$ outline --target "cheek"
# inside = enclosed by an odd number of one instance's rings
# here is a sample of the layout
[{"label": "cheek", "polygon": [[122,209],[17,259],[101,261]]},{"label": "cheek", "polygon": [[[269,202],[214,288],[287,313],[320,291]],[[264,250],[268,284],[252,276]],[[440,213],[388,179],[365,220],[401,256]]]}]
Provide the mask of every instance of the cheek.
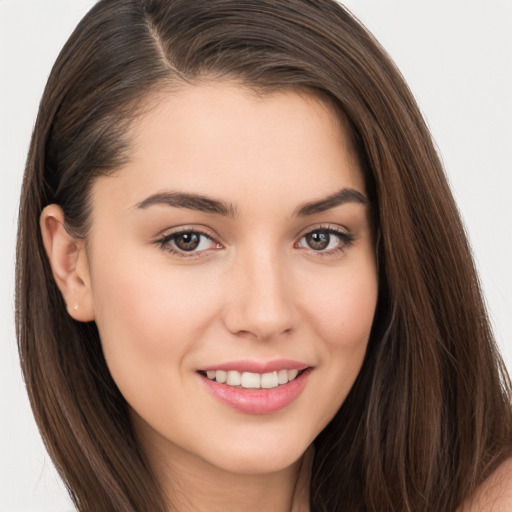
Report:
[{"label": "cheek", "polygon": [[96,261],[93,285],[96,319],[106,359],[113,374],[122,372],[127,368],[130,372],[135,368],[146,368],[148,372],[155,371],[171,358],[178,361],[202,335],[216,315],[214,293],[217,288],[205,279],[192,278],[185,272],[171,272],[169,266],[164,264],[148,265],[135,257],[127,258],[120,256]]},{"label": "cheek", "polygon": [[336,276],[323,280],[314,280],[304,289],[308,290],[307,301],[303,303],[304,315],[308,315],[310,325],[316,338],[321,341],[318,345],[321,372],[311,377],[319,378],[319,385],[323,392],[315,396],[311,413],[318,418],[317,425],[318,431],[322,430],[338,411],[353,385],[360,371],[364,359],[373,321],[378,294],[377,277],[374,264],[370,260],[368,265],[348,266]]},{"label": "cheek", "polygon": [[331,352],[341,351],[349,355],[352,350],[357,354],[365,350],[373,322],[377,299],[378,290],[376,273],[372,265],[363,265],[363,270],[356,267],[346,269],[337,277],[333,277],[316,286],[312,283],[308,288],[308,308],[312,323]]}]

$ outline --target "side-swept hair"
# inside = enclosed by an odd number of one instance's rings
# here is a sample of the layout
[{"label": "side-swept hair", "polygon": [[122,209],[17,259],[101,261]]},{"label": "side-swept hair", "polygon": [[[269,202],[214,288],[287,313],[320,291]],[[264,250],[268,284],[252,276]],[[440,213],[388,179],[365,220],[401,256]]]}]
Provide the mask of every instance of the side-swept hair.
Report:
[{"label": "side-swept hair", "polygon": [[102,0],[92,8],[75,30],[56,61],[42,99],[26,165],[20,208],[17,254],[16,323],[21,362],[32,408],[48,451],[80,512],[164,512],[164,496],[133,432],[126,403],[108,372],[95,323],[78,323],[68,315],[45,254],[38,219],[44,206],[55,202],[63,208],[68,231],[86,239],[90,216],[89,192],[94,178],[114,171],[129,158],[129,129],[154,93],[208,80],[233,80],[261,92],[302,88],[325,97],[335,104],[348,125],[365,174],[367,190],[375,206],[375,225],[379,266],[379,301],[365,361],[351,392],[333,420],[317,438],[312,480],[311,511],[453,511],[512,451],[512,420],[509,379],[494,344],[465,233],[426,125],[404,80],[382,48],[354,17],[333,0]]}]

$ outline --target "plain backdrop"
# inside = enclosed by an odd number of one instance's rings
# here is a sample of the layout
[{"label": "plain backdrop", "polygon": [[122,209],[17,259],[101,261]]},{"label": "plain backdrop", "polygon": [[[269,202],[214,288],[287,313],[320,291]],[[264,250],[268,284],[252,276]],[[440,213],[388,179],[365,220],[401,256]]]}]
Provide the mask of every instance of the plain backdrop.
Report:
[{"label": "plain backdrop", "polygon": [[[432,131],[469,234],[497,338],[512,371],[512,155],[512,0],[352,0],[345,3],[374,34],[395,60],[413,91]],[[2,246],[0,257],[0,512],[63,512],[72,510],[72,506],[43,447],[30,410],[19,368],[13,322],[14,254],[18,198],[26,154],[39,100],[50,69],[61,47],[81,17],[94,2],[88,0],[0,0],[0,237]]]}]

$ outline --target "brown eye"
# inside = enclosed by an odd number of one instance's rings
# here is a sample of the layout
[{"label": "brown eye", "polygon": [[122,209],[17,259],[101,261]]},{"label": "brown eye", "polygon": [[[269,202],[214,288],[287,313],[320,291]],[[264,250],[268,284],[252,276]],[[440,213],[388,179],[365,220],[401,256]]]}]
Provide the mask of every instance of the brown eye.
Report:
[{"label": "brown eye", "polygon": [[190,231],[184,230],[168,234],[156,242],[163,249],[174,255],[176,257],[199,257],[204,255],[213,249],[220,249],[223,247],[218,243],[216,242],[208,235],[199,231]]},{"label": "brown eye", "polygon": [[336,253],[341,252],[350,247],[355,239],[353,235],[335,228],[317,228],[303,235],[295,247],[311,250],[323,256],[335,255]]},{"label": "brown eye", "polygon": [[184,232],[186,233],[181,233],[174,236],[174,242],[177,248],[184,251],[192,251],[198,248],[201,240],[201,236],[199,233],[191,232]]},{"label": "brown eye", "polygon": [[305,235],[305,239],[307,244],[311,249],[319,251],[324,250],[328,247],[330,243],[331,237],[330,233],[324,230],[317,230],[309,233]]}]

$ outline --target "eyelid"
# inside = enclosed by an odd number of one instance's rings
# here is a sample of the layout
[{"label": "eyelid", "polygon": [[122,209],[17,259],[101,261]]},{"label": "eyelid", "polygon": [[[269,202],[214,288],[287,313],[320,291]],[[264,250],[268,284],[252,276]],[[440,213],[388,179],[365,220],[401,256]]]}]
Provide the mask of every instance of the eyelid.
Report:
[{"label": "eyelid", "polygon": [[352,234],[350,229],[346,227],[339,224],[325,222],[323,223],[317,223],[309,225],[306,227],[301,229],[298,234],[296,238],[300,238],[304,236],[313,231],[320,230],[332,231],[340,233],[346,235],[350,235]]},{"label": "eyelid", "polygon": [[202,234],[208,237],[216,240],[221,238],[211,229],[207,226],[200,224],[180,224],[180,225],[168,227],[160,231],[155,235],[154,240],[167,236],[178,234],[185,232],[193,232]]}]

